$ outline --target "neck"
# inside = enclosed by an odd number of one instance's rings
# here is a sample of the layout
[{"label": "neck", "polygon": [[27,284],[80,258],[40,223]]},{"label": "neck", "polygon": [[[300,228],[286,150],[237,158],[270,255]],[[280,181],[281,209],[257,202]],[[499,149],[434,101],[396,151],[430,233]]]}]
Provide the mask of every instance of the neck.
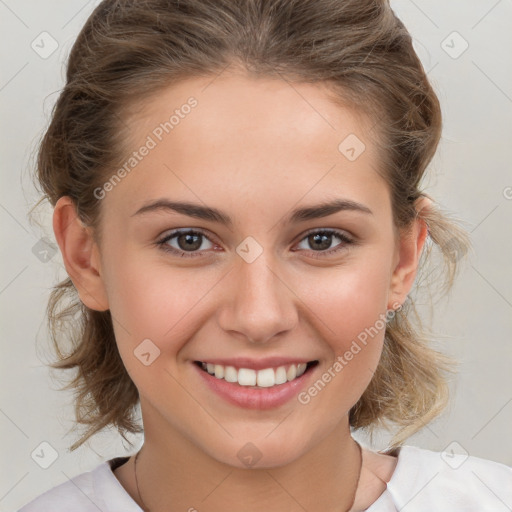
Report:
[{"label": "neck", "polygon": [[214,512],[240,508],[242,503],[245,512],[294,510],[314,512],[325,511],[341,512],[349,510],[353,502],[360,473],[361,455],[359,447],[350,434],[347,417],[346,423],[339,425],[315,447],[291,462],[278,467],[240,468],[229,465],[214,459],[176,431],[162,439],[163,426],[159,422],[145,421],[145,442],[137,460],[136,473],[142,503],[138,494],[134,498],[143,509],[147,508],[150,512],[203,509]]}]

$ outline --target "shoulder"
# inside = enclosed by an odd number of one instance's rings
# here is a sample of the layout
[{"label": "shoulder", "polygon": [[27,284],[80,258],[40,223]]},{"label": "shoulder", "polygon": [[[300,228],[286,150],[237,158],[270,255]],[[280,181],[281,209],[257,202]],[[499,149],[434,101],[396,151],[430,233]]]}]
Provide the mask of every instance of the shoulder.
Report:
[{"label": "shoulder", "polygon": [[31,512],[51,510],[59,511],[62,510],[77,510],[87,512],[98,509],[95,505],[94,501],[95,495],[94,481],[98,474],[104,472],[106,463],[103,463],[93,470],[78,475],[56,486],[37,497],[21,508],[19,512]]},{"label": "shoulder", "polygon": [[112,471],[109,461],[105,461],[93,469],[78,475],[56,486],[37,497],[22,507],[18,512],[98,512],[112,512],[122,510],[126,512],[140,512],[140,509],[123,488]]},{"label": "shoulder", "polygon": [[[421,511],[434,509],[437,511],[460,510],[480,512],[487,511],[497,512],[510,510],[512,506],[512,468],[504,464],[473,456],[434,451],[406,445],[399,449],[397,465],[381,501],[392,501],[399,510],[407,505],[407,510]],[[369,511],[388,510],[370,507]]]}]

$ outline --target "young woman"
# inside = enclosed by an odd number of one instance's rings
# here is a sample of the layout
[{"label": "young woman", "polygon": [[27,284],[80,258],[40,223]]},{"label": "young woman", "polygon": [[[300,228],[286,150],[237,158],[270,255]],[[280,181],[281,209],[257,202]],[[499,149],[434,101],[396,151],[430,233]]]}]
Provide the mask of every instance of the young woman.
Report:
[{"label": "young woman", "polygon": [[[421,181],[442,133],[440,106],[404,27],[385,0],[105,0],[92,13],[71,51],[66,82],[39,151],[38,179],[54,210],[54,231],[70,278],[56,286],[49,303],[49,317],[59,359],[54,367],[75,370],[77,423],[90,427],[72,450],[106,426],[114,425],[120,433],[144,431],[144,445],[134,456],[111,459],[36,498],[20,511],[62,510],[85,511],[294,511],[497,510],[512,503],[512,469],[492,461],[404,446],[404,440],[438,415],[447,403],[446,373],[452,368],[448,359],[432,349],[414,317],[414,284],[435,246],[446,259],[446,289],[454,278],[458,256],[468,245],[466,233],[444,215],[421,189]],[[388,451],[364,450],[351,433],[389,423],[399,427]],[[139,403],[144,428],[134,418]],[[61,345],[60,336],[72,341],[71,348]]]}]

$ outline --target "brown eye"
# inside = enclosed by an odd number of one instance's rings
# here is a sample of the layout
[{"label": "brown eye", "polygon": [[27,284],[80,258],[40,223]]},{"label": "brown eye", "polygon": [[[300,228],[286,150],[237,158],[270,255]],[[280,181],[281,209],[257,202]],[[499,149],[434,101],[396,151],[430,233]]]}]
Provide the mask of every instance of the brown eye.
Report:
[{"label": "brown eye", "polygon": [[[203,232],[192,230],[181,230],[170,233],[157,243],[164,250],[182,257],[191,257],[200,256],[201,252],[208,249],[208,247],[204,247],[200,252],[199,250],[203,245],[204,240],[209,240]],[[170,242],[175,240],[177,247],[172,246]]]},{"label": "brown eye", "polygon": [[[335,230],[327,230],[317,230],[309,233],[301,240],[301,244],[304,240],[314,252],[326,253],[328,255],[339,252],[355,242],[343,232]],[[336,238],[342,242],[336,245],[334,249],[329,250],[332,245],[334,239]],[[315,255],[314,257],[323,257]]]}]

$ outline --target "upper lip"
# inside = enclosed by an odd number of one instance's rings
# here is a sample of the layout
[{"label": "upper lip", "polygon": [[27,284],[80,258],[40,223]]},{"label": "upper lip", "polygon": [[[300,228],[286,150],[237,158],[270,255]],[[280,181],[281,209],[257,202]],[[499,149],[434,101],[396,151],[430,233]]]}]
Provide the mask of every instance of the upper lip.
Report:
[{"label": "upper lip", "polygon": [[232,358],[228,359],[218,358],[209,358],[198,360],[200,362],[222,365],[223,366],[232,366],[238,368],[245,368],[257,370],[260,370],[268,368],[276,368],[280,366],[287,366],[293,364],[306,364],[317,360],[313,359],[307,359],[292,357],[272,357],[257,359],[238,357],[240,358]]}]

